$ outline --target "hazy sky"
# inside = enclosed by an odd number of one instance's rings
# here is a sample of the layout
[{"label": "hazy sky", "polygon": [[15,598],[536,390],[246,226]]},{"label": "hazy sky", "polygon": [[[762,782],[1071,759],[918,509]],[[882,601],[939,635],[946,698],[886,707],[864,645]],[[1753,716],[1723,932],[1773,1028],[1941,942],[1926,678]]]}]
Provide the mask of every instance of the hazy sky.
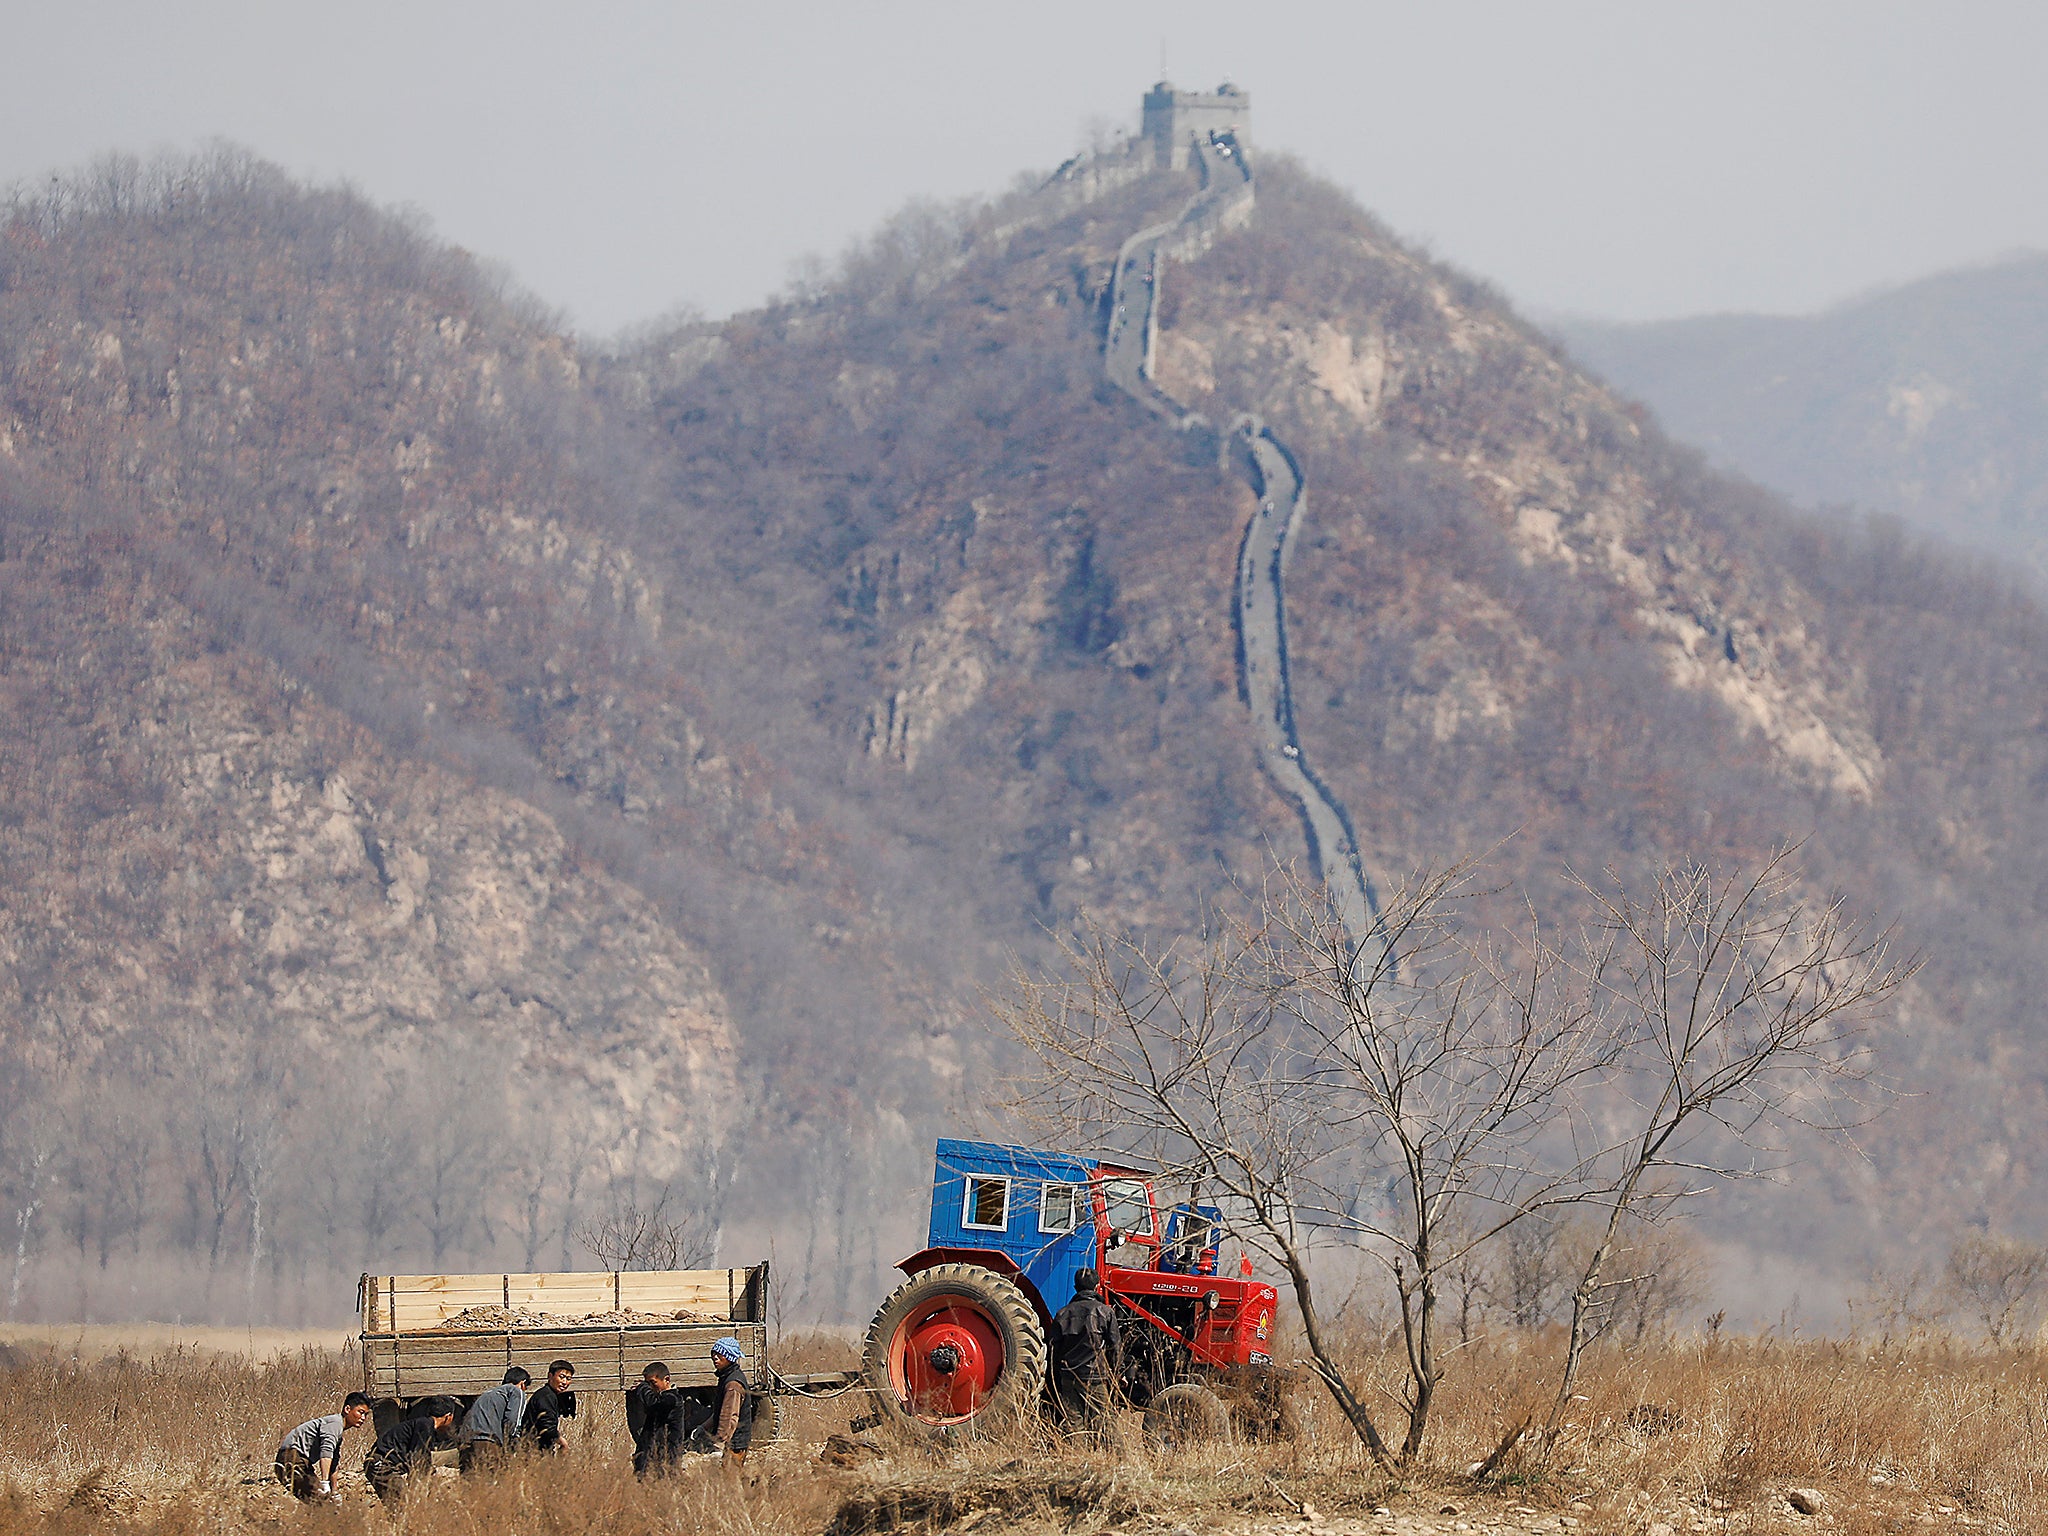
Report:
[{"label": "hazy sky", "polygon": [[1098,123],[1135,127],[1138,98],[1159,72],[1162,41],[1175,82],[1208,89],[1228,75],[1253,94],[1255,144],[1292,151],[1410,235],[1537,309],[1636,319],[1733,308],[1800,310],[1939,268],[2048,244],[2048,6],[2012,3],[1730,3],[1365,3],[949,0],[577,0],[327,0],[0,0],[0,183],[40,177],[110,149],[186,148],[223,136],[315,178],[348,178],[378,200],[418,205],[446,238],[497,259],[584,330],[603,332],[683,304],[722,314],[780,287],[805,253],[829,255],[907,200],[1002,190],[1020,170],[1051,168]]}]

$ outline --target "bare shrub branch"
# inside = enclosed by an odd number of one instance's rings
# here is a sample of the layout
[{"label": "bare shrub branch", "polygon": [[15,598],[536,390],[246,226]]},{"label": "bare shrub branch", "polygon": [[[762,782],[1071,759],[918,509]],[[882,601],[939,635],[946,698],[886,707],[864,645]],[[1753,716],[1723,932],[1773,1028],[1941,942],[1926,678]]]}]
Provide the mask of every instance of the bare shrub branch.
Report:
[{"label": "bare shrub branch", "polygon": [[1695,859],[1664,868],[1646,895],[1632,893],[1611,870],[1600,882],[1574,876],[1593,909],[1572,964],[1610,1012],[1624,1050],[1601,1112],[1624,1131],[1589,1203],[1603,1215],[1603,1231],[1587,1258],[1574,1294],[1566,1360],[1545,1432],[1555,1439],[1611,1278],[1607,1269],[1626,1225],[1728,1181],[1772,1172],[1783,1155],[1776,1138],[1790,1128],[1841,1130],[1865,1114],[1856,1089],[1870,1078],[1863,1030],[1919,967],[1919,959],[1895,954],[1892,929],[1873,930],[1852,916],[1839,895],[1817,902],[1805,897],[1793,849],[1785,847],[1752,871],[1727,874]]}]

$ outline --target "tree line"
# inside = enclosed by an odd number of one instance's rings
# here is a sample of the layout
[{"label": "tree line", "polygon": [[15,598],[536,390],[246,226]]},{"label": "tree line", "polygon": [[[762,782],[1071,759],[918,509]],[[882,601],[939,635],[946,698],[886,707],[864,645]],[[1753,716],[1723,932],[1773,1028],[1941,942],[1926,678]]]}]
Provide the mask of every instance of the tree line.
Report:
[{"label": "tree line", "polygon": [[[491,1260],[521,1271],[587,1267],[687,1267],[711,1262],[719,1241],[722,1139],[679,1146],[616,1132],[577,1101],[573,1084],[504,1067],[505,1052],[484,1039],[454,1038],[370,1072],[347,1054],[311,1048],[294,1032],[189,1017],[156,1021],[107,1044],[10,1032],[0,1064],[0,1194],[7,1202],[5,1315],[19,1316],[37,1270],[46,1308],[64,1286],[72,1314],[99,1312],[251,1317],[291,1311],[294,1294],[315,1293],[300,1315],[332,1317],[333,1295],[354,1272],[413,1266],[430,1273]],[[141,1275],[152,1288],[137,1307],[117,1293]]]}]

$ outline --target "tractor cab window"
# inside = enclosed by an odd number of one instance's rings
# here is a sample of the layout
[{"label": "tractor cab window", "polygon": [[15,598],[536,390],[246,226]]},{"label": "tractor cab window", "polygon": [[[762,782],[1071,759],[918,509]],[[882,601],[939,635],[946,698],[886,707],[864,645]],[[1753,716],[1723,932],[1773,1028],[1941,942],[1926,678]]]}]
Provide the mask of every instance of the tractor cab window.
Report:
[{"label": "tractor cab window", "polygon": [[1214,1273],[1213,1249],[1217,1240],[1216,1230],[1207,1216],[1198,1210],[1181,1206],[1169,1218],[1160,1268],[1179,1273]]},{"label": "tractor cab window", "polygon": [[1009,1212],[1010,1179],[999,1177],[970,1176],[967,1180],[963,1226],[975,1230],[1003,1231],[1007,1228]]},{"label": "tractor cab window", "polygon": [[1125,1177],[1109,1177],[1101,1183],[1101,1192],[1104,1208],[1103,1223],[1106,1246],[1104,1261],[1112,1266],[1131,1269],[1148,1269],[1152,1267],[1157,1241],[1155,1216],[1149,1186],[1141,1180]]},{"label": "tractor cab window", "polygon": [[1150,1237],[1154,1228],[1154,1217],[1149,1188],[1140,1180],[1128,1178],[1111,1178],[1104,1181],[1102,1188],[1105,1207],[1105,1225],[1121,1234]]},{"label": "tractor cab window", "polygon": [[1038,1226],[1041,1233],[1062,1234],[1073,1232],[1080,1223],[1080,1190],[1075,1184],[1047,1183],[1041,1189]]},{"label": "tractor cab window", "polygon": [[1134,1233],[1140,1237],[1151,1237],[1151,1192],[1142,1180],[1103,1180],[1102,1185],[1102,1207],[1104,1211],[1104,1224],[1123,1233]]},{"label": "tractor cab window", "polygon": [[1126,1177],[1108,1177],[1101,1184],[1104,1232],[1107,1244],[1103,1260],[1112,1266],[1131,1269],[1150,1269],[1157,1243],[1156,1220],[1149,1187],[1143,1180]]}]

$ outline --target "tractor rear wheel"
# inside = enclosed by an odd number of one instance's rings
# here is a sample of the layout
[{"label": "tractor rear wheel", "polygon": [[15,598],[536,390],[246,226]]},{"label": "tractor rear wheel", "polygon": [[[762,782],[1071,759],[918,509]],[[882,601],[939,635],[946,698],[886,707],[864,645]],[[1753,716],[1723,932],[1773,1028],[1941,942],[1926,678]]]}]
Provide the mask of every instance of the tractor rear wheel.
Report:
[{"label": "tractor rear wheel", "polygon": [[867,1332],[862,1369],[883,1422],[898,1430],[927,1440],[970,1428],[977,1433],[1012,1424],[1036,1412],[1046,1376],[1046,1344],[1039,1317],[1022,1289],[1011,1280],[977,1265],[940,1263],[911,1277],[885,1301]]},{"label": "tractor rear wheel", "polygon": [[1143,1428],[1148,1443],[1159,1450],[1176,1450],[1228,1440],[1231,1429],[1231,1413],[1222,1400],[1204,1385],[1187,1382],[1172,1384],[1154,1396],[1144,1412]]}]

